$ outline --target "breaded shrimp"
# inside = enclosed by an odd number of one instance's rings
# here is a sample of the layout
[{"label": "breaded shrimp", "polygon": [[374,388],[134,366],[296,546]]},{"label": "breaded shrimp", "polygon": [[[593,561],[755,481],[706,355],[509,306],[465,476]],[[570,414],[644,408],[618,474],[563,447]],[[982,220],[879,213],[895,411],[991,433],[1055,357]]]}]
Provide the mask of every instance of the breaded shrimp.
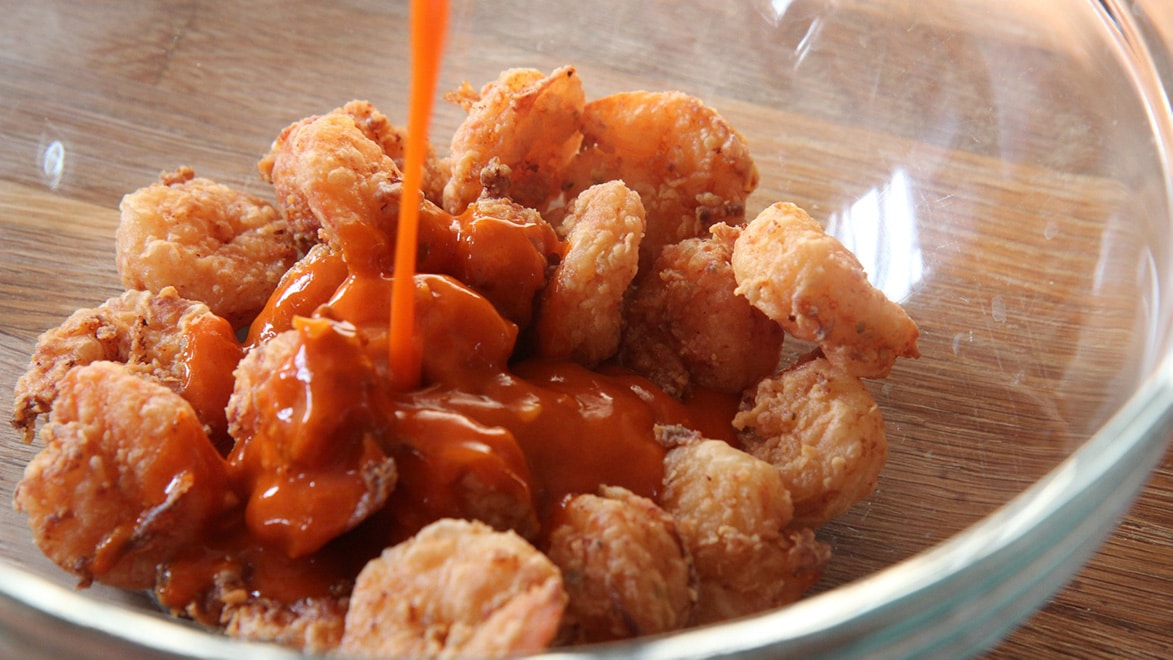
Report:
[{"label": "breaded shrimp", "polygon": [[391,158],[383,152],[383,148],[360,130],[351,116],[340,113],[331,113],[294,124],[283,132],[275,146],[269,175],[274,185],[279,208],[292,217],[309,216],[300,222],[305,232],[316,226],[320,238],[342,253],[351,269],[383,269],[389,271],[402,174]]},{"label": "breaded shrimp", "polygon": [[[257,163],[261,178],[275,186],[277,205],[288,222],[299,248],[304,252],[318,242],[318,231],[322,223],[310,208],[303,188],[295,184],[286,166],[277,167],[278,160],[290,157],[291,137],[304,126],[317,120],[320,116],[311,116],[298,121],[284,129],[274,141],[269,152]],[[384,153],[402,170],[406,138],[405,130],[396,127],[368,101],[354,100],[327,114],[349,116],[364,136],[380,146]],[[451,171],[445,162],[437,158],[433,149],[429,144],[423,171],[422,191],[426,199],[436,204],[441,202],[443,188]]]},{"label": "breaded shrimp", "polygon": [[861,265],[854,255],[799,207],[788,203],[778,203],[766,209],[749,223],[734,245],[732,263],[738,284],[737,292],[796,338],[817,343],[829,360],[853,375],[865,378],[885,378],[898,357],[919,358],[917,346],[918,328],[902,308],[869,283]]},{"label": "breaded shrimp", "polygon": [[785,333],[778,325],[735,293],[736,283],[730,261],[733,244],[741,229],[718,222],[713,226],[709,237],[689,239],[664,247],[648,273],[640,279],[625,308],[625,329],[619,358],[623,365],[647,377],[673,396],[682,397],[693,385],[729,393],[738,393],[776,370]]},{"label": "breaded shrimp", "polygon": [[583,109],[583,147],[566,169],[564,187],[571,198],[591,185],[619,178],[639,194],[647,212],[647,234],[641,246],[641,267],[649,267],[662,246],[701,235],[714,223],[727,220],[738,222],[744,217],[745,200],[758,184],[758,172],[743,137],[716,112],[694,97],[678,92],[634,92],[614,94],[587,103]]},{"label": "breaded shrimp", "polygon": [[157,566],[203,534],[209,523],[232,502],[224,465],[189,404],[171,390],[131,372],[124,364],[99,361],[69,371],[61,381],[49,422],[41,432],[47,446],[28,464],[14,495],[16,508],[28,514],[35,542],[47,556],[64,569],[78,576],[83,587],[94,581],[131,590],[154,586]]},{"label": "breaded shrimp", "polygon": [[700,584],[700,594],[693,618],[693,624],[714,622],[788,604],[798,599],[820,576],[830,552],[807,531],[788,530],[793,510],[790,496],[778,472],[771,465],[721,441],[704,439],[699,434],[679,427],[660,427],[657,431],[659,441],[672,449],[665,455],[663,488],[659,504],[675,518],[679,531],[693,557]]},{"label": "breaded shrimp", "polygon": [[129,291],[106,301],[96,308],[77,310],[58,327],[41,334],[27,369],[15,387],[13,425],[22,431],[26,443],[33,439],[36,416],[51,411],[60,382],[71,369],[100,360],[126,363],[133,372],[146,375],[187,398],[215,441],[226,431],[225,407],[233,385],[232,371],[241,355],[241,350],[228,323],[211,312],[206,305],[181,298],[173,288],[168,287],[155,294],[145,291]]},{"label": "breaded shrimp", "polygon": [[358,576],[352,595],[340,651],[348,656],[450,658],[462,656],[499,657],[536,652],[549,646],[558,629],[567,600],[558,568],[541,553],[513,532],[497,532],[481,522],[446,519],[431,524],[411,539],[384,551],[381,556],[370,561]]},{"label": "breaded shrimp", "polygon": [[[396,127],[367,100],[354,100],[333,111],[351,116],[360,130],[369,138],[381,146],[385,154],[391,158],[402,171],[404,165],[407,137],[406,129]],[[428,143],[422,172],[421,191],[427,200],[437,205],[442,203],[443,190],[451,173],[450,165],[444,160],[438,158],[432,145]]]},{"label": "breaded shrimp", "polygon": [[203,302],[214,312],[239,328],[248,324],[262,308],[283,274],[299,256],[292,232],[272,204],[204,178],[196,178],[192,168],[184,167],[161,176],[161,181],[124,196],[120,205],[120,221],[116,234],[117,267],[125,288],[158,291],[172,285],[182,297]]},{"label": "breaded shrimp", "polygon": [[638,247],[644,235],[645,213],[638,195],[618,180],[597,185],[587,189],[571,202],[568,215],[561,228],[566,236],[566,252],[540,296],[539,313],[534,329],[537,353],[545,358],[571,359],[590,367],[612,356],[618,348],[621,333],[623,298],[638,269]]},{"label": "breaded shrimp", "polygon": [[452,168],[451,177],[444,188],[443,207],[456,216],[482,194],[481,170],[494,159],[510,169],[509,197],[521,205],[544,211],[548,202],[561,193],[559,186],[563,169],[578,149],[581,141],[580,121],[585,99],[581,82],[574,68],[567,65],[547,75],[533,69],[510,69],[502,72],[498,79],[485,85],[478,94],[468,84],[447,96],[449,100],[462,106],[469,114],[453,136],[449,160]]},{"label": "breaded shrimp", "polygon": [[733,422],[745,450],[776,467],[792,497],[796,523],[817,526],[842,513],[871,492],[887,457],[887,445],[882,414],[863,383],[824,358],[817,358],[799,364],[760,382]]},{"label": "breaded shrimp", "polygon": [[652,501],[617,487],[602,487],[598,495],[586,494],[574,496],[565,506],[558,525],[550,535],[548,555],[561,570],[569,599],[563,637],[576,643],[605,641],[666,632],[682,628],[688,623],[696,598],[696,577],[691,558],[672,518]]}]

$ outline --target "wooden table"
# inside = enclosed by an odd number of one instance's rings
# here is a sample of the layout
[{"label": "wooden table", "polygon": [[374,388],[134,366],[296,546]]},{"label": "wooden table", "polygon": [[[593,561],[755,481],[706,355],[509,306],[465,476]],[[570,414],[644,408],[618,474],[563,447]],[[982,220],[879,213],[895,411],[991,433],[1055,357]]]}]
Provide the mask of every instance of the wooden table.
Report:
[{"label": "wooden table", "polygon": [[[1123,199],[1093,143],[1076,137],[1100,116],[1080,114],[1079,102],[1095,103],[1095,93],[1063,82],[1071,46],[1056,36],[1063,26],[1046,3],[959,3],[941,19],[921,20],[913,3],[838,2],[826,21],[811,11],[819,2],[800,0],[711,9],[712,16],[679,6],[651,25],[622,1],[607,10],[583,2],[548,2],[543,15],[507,2],[457,7],[453,20],[478,29],[452,38],[442,85],[450,89],[466,78],[479,85],[504,67],[579,64],[590,95],[642,87],[680,88],[704,96],[748,136],[764,176],[756,208],[776,199],[793,199],[826,222],[892,199],[901,175],[913,181],[917,213],[988,212],[1006,233],[1002,252],[980,250],[928,222],[919,226],[933,267],[969,272],[948,283],[951,305],[938,315],[933,294],[911,299],[910,308],[922,323],[924,357],[875,389],[890,423],[893,459],[879,493],[829,532],[844,549],[827,587],[915,554],[979,518],[1046,471],[1103,412],[1098,368],[1112,374],[1123,349],[1112,344],[1087,367],[1070,366],[1082,346],[1067,304],[1081,300],[1092,270],[1080,250],[1099,247],[1098,213]],[[255,172],[255,162],[281,128],[297,118],[329,110],[352,98],[370,98],[399,124],[404,121],[408,70],[404,3],[227,2],[170,0],[125,5],[0,0],[0,382],[6,390],[16,381],[37,335],[75,308],[93,305],[121,290],[114,267],[112,234],[120,195],[150,182],[159,171],[190,163],[199,174],[259,195],[272,196]],[[990,657],[1159,656],[1173,643],[1173,453],[1166,454],[1154,477],[1103,549],[1045,608],[991,652]],[[1015,57],[1035,57],[1016,84],[1002,83],[1004,114],[991,110],[989,79],[972,86],[957,64],[974,59],[1011,68]],[[958,435],[958,455],[950,458],[929,421],[950,405],[990,426]],[[14,514],[4,514],[0,552],[38,571],[52,568],[27,552],[27,532]],[[1113,342],[1127,343],[1137,312],[1135,294],[1101,300]],[[5,430],[0,498],[8,502],[21,463],[33,453]],[[934,490],[928,516],[908,514],[920,486],[946,474],[970,495]],[[1042,94],[1077,106],[1069,115],[1051,117],[1032,107],[1013,107],[1016,95]],[[1003,435],[1036,417],[1047,427],[1022,438],[1052,441],[1037,452],[1012,448]],[[1002,418],[1000,409],[970,411],[966,397],[1008,394],[1021,417]],[[854,533],[877,539],[901,524],[906,538],[892,547],[870,549],[848,539]],[[987,254],[1002,255],[1022,272],[981,281]],[[449,136],[461,118],[457,109],[441,103],[433,135]],[[994,158],[1017,135],[1026,155],[1000,172]],[[1049,391],[1065,376],[1090,383],[1069,399],[1052,400]],[[962,391],[948,375],[958,362],[982,372]],[[1040,294],[1031,265],[1055,271],[1054,287]],[[773,61],[752,57],[770,39],[785,44]],[[740,20],[754,26],[731,38],[714,26]],[[619,64],[606,67],[593,59],[604,43]],[[1047,30],[1016,29],[1000,10]],[[935,106],[955,123],[924,123]],[[1037,248],[1066,247],[1032,264]],[[1047,213],[1034,213],[1040,189],[1047,194]],[[1014,317],[1028,306],[1046,322]],[[1015,332],[1036,338],[1027,349],[1017,345]],[[982,51],[956,25],[984,38]],[[969,469],[961,460],[979,461],[988,472]],[[994,476],[1005,491],[984,491]],[[721,50],[727,57],[696,56]]]}]

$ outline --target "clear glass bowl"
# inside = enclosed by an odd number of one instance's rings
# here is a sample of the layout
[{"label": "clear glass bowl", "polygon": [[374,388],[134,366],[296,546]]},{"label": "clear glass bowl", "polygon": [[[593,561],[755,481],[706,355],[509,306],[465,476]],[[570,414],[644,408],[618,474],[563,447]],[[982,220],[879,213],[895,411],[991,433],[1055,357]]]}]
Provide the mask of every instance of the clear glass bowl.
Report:
[{"label": "clear glass bowl", "polygon": [[[565,657],[614,652],[630,657],[964,655],[989,647],[1070,579],[1114,525],[1161,456],[1173,425],[1170,320],[1173,304],[1170,167],[1173,127],[1161,79],[1173,80],[1162,30],[1150,15],[1120,1],[836,0],[629,3],[628,2],[456,3],[440,87],[489,81],[504,67],[577,65],[590,98],[628,89],[680,89],[704,98],[745,134],[762,174],[749,213],[775,201],[796,201],[857,253],[877,286],[903,303],[922,328],[921,359],[903,363],[872,389],[887,419],[891,456],[874,495],[819,532],[836,553],[816,594],[789,608],[729,623],[610,647],[565,650]],[[408,76],[406,3],[138,3],[105,5],[7,2],[0,41],[0,252],[3,256],[0,380],[8,391],[25,367],[36,336],[74,310],[119,293],[111,240],[120,196],[182,163],[234,187],[267,196],[254,165],[282,126],[356,98],[369,98],[399,124],[405,121]],[[33,547],[22,516],[4,506],[0,523],[0,642],[23,655],[286,656],[284,649],[229,640],[163,618],[143,596],[96,588],[80,592]],[[7,429],[0,440],[0,500],[11,501],[13,486],[34,450]],[[462,117],[459,108],[440,102],[432,136],[449,136]]]}]

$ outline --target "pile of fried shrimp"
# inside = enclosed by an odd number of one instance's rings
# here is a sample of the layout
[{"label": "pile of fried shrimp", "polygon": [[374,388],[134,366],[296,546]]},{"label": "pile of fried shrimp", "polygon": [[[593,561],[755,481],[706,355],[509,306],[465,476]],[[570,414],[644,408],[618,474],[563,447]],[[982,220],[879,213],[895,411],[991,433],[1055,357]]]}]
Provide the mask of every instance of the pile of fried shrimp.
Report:
[{"label": "pile of fried shrimp", "polygon": [[[409,392],[389,385],[388,322],[405,134],[368,102],[356,101],[285,127],[258,165],[273,194],[269,202],[177,168],[122,199],[115,248],[124,294],[77,312],[39,338],[28,369],[16,386],[13,425],[44,446],[28,465],[14,495],[42,552],[86,587],[94,582],[151,593],[164,610],[233,636],[348,656],[494,657],[668,632],[785,606],[819,580],[831,550],[814,532],[872,492],[888,453],[881,413],[862,379],[885,378],[898,358],[918,358],[916,323],[869,282],[859,261],[798,206],[777,202],[751,219],[744,209],[759,177],[744,138],[714,110],[682,92],[633,91],[587,101],[575,68],[506,70],[478,91],[466,83],[446,97],[467,112],[445,155],[431,149],[422,181],[413,342],[422,356],[421,382]],[[803,357],[783,359],[785,336],[801,341]]]}]

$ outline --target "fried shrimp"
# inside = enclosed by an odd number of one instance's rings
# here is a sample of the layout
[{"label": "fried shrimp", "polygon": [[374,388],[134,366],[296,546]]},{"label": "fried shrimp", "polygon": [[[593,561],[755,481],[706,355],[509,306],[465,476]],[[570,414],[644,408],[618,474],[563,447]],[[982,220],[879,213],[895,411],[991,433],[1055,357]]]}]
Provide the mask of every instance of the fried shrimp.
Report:
[{"label": "fried shrimp", "polygon": [[787,529],[793,514],[792,500],[778,472],[771,465],[721,441],[704,439],[696,432],[678,427],[660,427],[657,431],[659,442],[672,449],[665,456],[661,506],[676,519],[678,529],[693,557],[700,584],[700,594],[692,622],[699,625],[784,605],[797,600],[820,576],[830,551],[808,531]]},{"label": "fried shrimp", "polygon": [[566,252],[540,296],[539,313],[534,332],[538,354],[545,358],[572,359],[589,367],[612,356],[618,348],[623,320],[622,315],[623,298],[638,269],[638,247],[644,234],[645,212],[638,195],[618,180],[587,188],[573,201],[562,227],[567,243]]},{"label": "fried shrimp", "polygon": [[626,307],[626,324],[619,358],[623,365],[646,376],[666,391],[678,397],[685,396],[694,385],[722,392],[738,393],[774,371],[779,360],[784,333],[778,325],[735,293],[736,282],[730,262],[733,243],[741,232],[739,228],[720,223],[712,226],[709,237],[689,239],[664,247],[647,275],[641,278]]},{"label": "fried shrimp", "polygon": [[118,588],[141,589],[154,586],[157,566],[191,542],[202,537],[208,524],[230,504],[224,465],[190,405],[171,390],[131,372],[124,364],[98,361],[69,371],[61,381],[49,422],[41,432],[47,446],[29,463],[14,495],[16,508],[27,513],[35,541],[46,555],[64,569],[78,576],[83,587],[95,580]]},{"label": "fried shrimp", "polygon": [[[381,146],[385,154],[390,157],[402,171],[404,165],[407,137],[406,130],[394,126],[389,120],[369,102],[364,100],[353,100],[333,112],[350,115],[360,130],[369,138]],[[420,190],[426,199],[437,205],[442,203],[443,189],[450,175],[450,167],[447,162],[438,158],[433,147],[429,143],[425,157]]]},{"label": "fried shrimp", "polygon": [[173,288],[168,287],[155,294],[145,291],[128,291],[93,308],[77,310],[59,326],[44,333],[39,338],[28,369],[15,386],[13,425],[22,430],[26,443],[33,438],[36,416],[51,411],[62,379],[72,368],[98,361],[125,362],[134,373],[144,374],[187,398],[212,437],[217,440],[226,430],[225,407],[233,385],[232,370],[242,354],[228,323],[211,312],[206,305],[181,298]]},{"label": "fried shrimp", "polygon": [[887,445],[881,412],[863,383],[823,357],[803,362],[759,383],[751,399],[733,419],[745,450],[775,466],[793,499],[796,523],[817,526],[844,512],[874,489],[878,475],[887,458]]},{"label": "fried shrimp", "polygon": [[594,100],[584,106],[582,124],[583,146],[566,170],[564,187],[570,197],[594,184],[619,178],[639,194],[647,212],[647,232],[640,249],[642,267],[650,266],[662,246],[702,235],[711,224],[727,220],[738,222],[744,217],[745,200],[758,184],[758,172],[743,137],[716,112],[697,99],[680,92],[625,92]]},{"label": "fried shrimp", "polygon": [[560,524],[551,534],[548,555],[561,570],[569,599],[564,636],[575,642],[596,642],[666,632],[682,628],[688,623],[696,598],[696,577],[690,556],[672,518],[652,501],[618,487],[602,487],[598,495],[584,494],[573,497],[565,505]]},{"label": "fried shrimp", "polygon": [[191,168],[185,167],[161,176],[161,181],[124,196],[120,205],[120,221],[116,234],[117,267],[124,287],[158,292],[171,285],[185,298],[204,302],[214,313],[227,319],[235,328],[247,325],[263,307],[285,271],[293,264],[299,254],[292,234],[272,204],[204,178],[197,178]]},{"label": "fried shrimp", "polygon": [[352,268],[383,267],[390,254],[390,244],[398,214],[398,200],[402,175],[392,159],[384,153],[382,146],[363,133],[350,115],[335,112],[294,124],[286,129],[275,144],[269,173],[281,211],[291,218],[298,218],[299,232],[313,231],[341,253]]},{"label": "fried shrimp", "polygon": [[[318,231],[321,227],[321,218],[311,209],[303,182],[292,176],[291,165],[295,161],[297,145],[293,138],[306,126],[319,120],[321,116],[312,116],[294,123],[284,129],[274,141],[269,151],[257,164],[262,179],[274,185],[278,209],[288,222],[296,244],[303,253],[319,241]],[[326,114],[338,117],[348,117],[362,135],[381,148],[383,154],[390,158],[398,169],[402,169],[406,142],[406,132],[395,126],[368,101],[354,100]],[[443,187],[447,181],[450,170],[429,145],[425,161],[421,188],[425,198],[437,205],[441,201]]]},{"label": "fried shrimp", "polygon": [[449,658],[462,656],[499,657],[535,652],[548,647],[557,632],[567,600],[558,568],[542,554],[513,532],[497,532],[480,522],[444,519],[427,526],[411,539],[384,551],[381,556],[370,561],[359,575],[352,594],[340,651],[359,657],[400,657]]},{"label": "fried shrimp", "polygon": [[857,258],[798,206],[779,202],[766,209],[746,227],[734,245],[732,263],[738,284],[737,292],[796,338],[817,342],[828,359],[851,374],[866,378],[885,378],[898,357],[919,358],[917,346],[918,328],[902,308],[869,283]]},{"label": "fried shrimp", "polygon": [[466,83],[459,91],[448,94],[447,98],[465,109],[469,113],[452,138],[449,160],[452,170],[443,195],[443,208],[456,216],[482,194],[481,170],[494,160],[509,169],[509,197],[521,205],[544,211],[549,201],[560,194],[559,183],[563,169],[578,149],[581,141],[580,122],[585,98],[580,79],[573,67],[562,67],[547,75],[533,69],[510,69],[501,73],[497,80],[487,84],[477,93]]}]

